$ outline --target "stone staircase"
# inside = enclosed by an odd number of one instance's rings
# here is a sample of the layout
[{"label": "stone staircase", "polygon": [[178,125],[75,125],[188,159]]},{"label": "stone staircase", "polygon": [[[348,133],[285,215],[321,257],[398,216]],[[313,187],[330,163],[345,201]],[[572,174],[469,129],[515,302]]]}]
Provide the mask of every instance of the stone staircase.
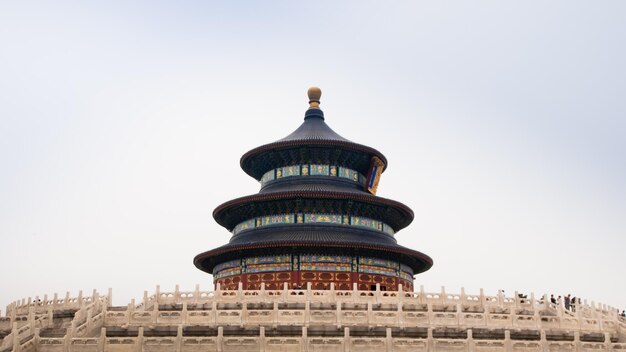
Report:
[{"label": "stone staircase", "polygon": [[40,337],[51,338],[62,338],[66,336],[68,328],[70,328],[73,320],[77,310],[73,310],[61,310],[53,312],[53,320],[51,324],[47,327],[40,330],[39,335]]},{"label": "stone staircase", "polygon": [[69,294],[63,299],[59,299],[56,294],[50,301],[46,296],[43,301],[38,299],[17,301],[9,306],[5,317],[0,317],[0,352],[31,352],[40,351],[40,340],[57,340],[62,341],[70,337],[76,337],[89,336],[97,334],[103,319],[103,313],[110,300],[110,296],[101,296],[94,290],[93,296],[83,297],[81,291],[78,298],[69,298]]}]

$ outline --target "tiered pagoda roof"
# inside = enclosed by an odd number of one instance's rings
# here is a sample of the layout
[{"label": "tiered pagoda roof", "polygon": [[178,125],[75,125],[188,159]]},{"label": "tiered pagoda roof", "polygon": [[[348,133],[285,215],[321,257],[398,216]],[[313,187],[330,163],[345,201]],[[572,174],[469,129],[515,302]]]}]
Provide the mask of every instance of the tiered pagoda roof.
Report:
[{"label": "tiered pagoda roof", "polygon": [[[197,255],[193,262],[199,269],[216,275],[221,263],[264,255],[293,255],[298,254],[345,255],[365,261],[371,259],[394,260],[396,264],[384,264],[390,267],[404,265],[409,276],[428,270],[432,265],[432,259],[423,253],[398,245],[394,234],[409,225],[414,217],[412,210],[402,203],[375,195],[379,177],[387,166],[387,158],[376,149],[349,141],[335,132],[325,123],[324,114],[319,108],[321,90],[312,87],[309,91],[310,108],[305,113],[304,121],[293,133],[282,139],[253,149],[243,155],[240,162],[243,170],[262,184],[259,193],[231,200],[217,207],[213,213],[215,220],[234,235],[226,245]],[[291,272],[298,276],[298,261],[296,257]],[[242,262],[239,269],[230,269],[244,274],[247,264]]]}]

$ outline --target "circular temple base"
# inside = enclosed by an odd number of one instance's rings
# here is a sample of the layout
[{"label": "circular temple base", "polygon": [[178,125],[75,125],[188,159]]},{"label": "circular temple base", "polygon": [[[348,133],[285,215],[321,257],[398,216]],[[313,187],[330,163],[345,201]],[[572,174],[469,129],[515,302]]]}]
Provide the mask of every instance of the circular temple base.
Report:
[{"label": "circular temple base", "polygon": [[220,289],[233,290],[238,289],[240,282],[244,290],[257,290],[261,288],[261,284],[264,284],[266,290],[276,290],[283,289],[286,283],[289,289],[305,289],[310,283],[311,289],[318,290],[327,290],[331,288],[331,282],[336,290],[353,290],[355,283],[358,290],[366,290],[375,291],[378,284],[381,291],[397,291],[400,284],[404,291],[413,291],[413,283],[397,277],[364,273],[338,272],[302,271],[286,271],[282,272],[272,272],[245,274],[235,275],[214,280],[215,285],[220,284]]}]

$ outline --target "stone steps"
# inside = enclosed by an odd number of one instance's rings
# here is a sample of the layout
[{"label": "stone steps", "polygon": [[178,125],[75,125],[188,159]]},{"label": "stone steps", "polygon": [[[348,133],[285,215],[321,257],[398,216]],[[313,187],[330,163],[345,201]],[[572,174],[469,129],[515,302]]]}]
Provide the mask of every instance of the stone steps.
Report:
[{"label": "stone steps", "polygon": [[67,329],[65,328],[47,328],[40,331],[40,337],[51,338],[63,338],[67,333]]}]

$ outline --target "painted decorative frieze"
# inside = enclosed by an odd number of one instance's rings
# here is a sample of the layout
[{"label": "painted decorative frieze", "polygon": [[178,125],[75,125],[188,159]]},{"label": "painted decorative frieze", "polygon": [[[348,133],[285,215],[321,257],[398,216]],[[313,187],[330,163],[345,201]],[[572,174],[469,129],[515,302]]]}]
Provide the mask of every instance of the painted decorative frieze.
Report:
[{"label": "painted decorative frieze", "polygon": [[392,227],[380,221],[365,217],[357,216],[351,216],[338,214],[320,213],[294,213],[292,214],[282,214],[259,217],[253,219],[249,219],[238,224],[234,227],[232,233],[236,235],[243,231],[267,226],[289,224],[323,224],[347,226],[357,227],[384,233],[391,236],[395,233]]},{"label": "painted decorative frieze", "polygon": [[336,177],[350,180],[364,187],[366,182],[366,177],[362,174],[354,170],[348,168],[324,164],[305,164],[303,165],[294,165],[273,169],[262,175],[260,182],[262,187],[273,181],[284,178],[298,176],[304,177],[311,176],[319,176]]}]

